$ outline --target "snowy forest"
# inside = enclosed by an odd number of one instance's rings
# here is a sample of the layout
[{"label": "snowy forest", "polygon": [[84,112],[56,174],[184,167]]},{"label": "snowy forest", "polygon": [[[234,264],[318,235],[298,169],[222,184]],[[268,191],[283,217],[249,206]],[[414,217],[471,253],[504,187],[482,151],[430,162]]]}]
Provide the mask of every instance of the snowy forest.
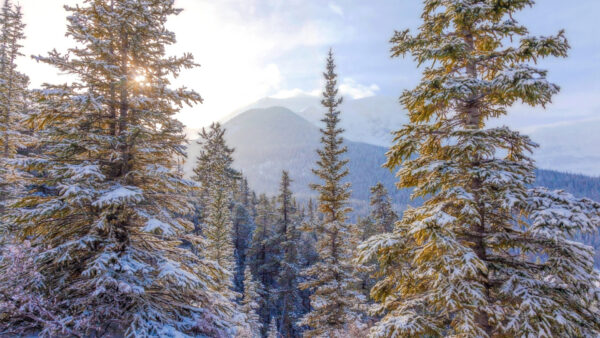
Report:
[{"label": "snowy forest", "polygon": [[[73,44],[67,51],[54,50],[32,58],[70,76],[68,82],[31,86],[28,70],[17,65],[25,40],[23,10],[15,0],[3,0],[0,21],[0,337],[580,337],[600,337],[600,290],[599,259],[600,179],[540,170],[531,156],[538,146],[529,136],[508,127],[491,124],[517,104],[546,108],[560,89],[538,65],[541,59],[566,59],[570,48],[566,33],[558,27],[555,35],[535,36],[514,17],[521,10],[535,6],[534,0],[422,0],[419,29],[390,31],[390,56],[397,62],[414,59],[422,76],[417,85],[399,94],[399,103],[407,112],[406,124],[383,127],[393,129],[393,145],[376,156],[378,149],[347,142],[342,122],[345,117],[335,45],[322,58],[322,82],[318,126],[296,136],[310,138],[308,169],[293,163],[276,173],[244,168],[235,160],[238,149],[228,141],[228,124],[213,122],[190,141],[176,115],[183,107],[203,104],[203,97],[191,88],[173,84],[181,72],[200,66],[202,55],[170,55],[168,47],[178,42],[167,24],[181,13],[174,0],[85,0],[67,7],[67,36]],[[270,191],[256,191],[245,172],[269,176]],[[281,109],[259,112],[293,118]],[[383,167],[390,178],[380,179],[376,171]],[[254,148],[257,157],[268,148]],[[301,158],[300,148],[288,152]],[[293,130],[281,137],[292,138]]]}]

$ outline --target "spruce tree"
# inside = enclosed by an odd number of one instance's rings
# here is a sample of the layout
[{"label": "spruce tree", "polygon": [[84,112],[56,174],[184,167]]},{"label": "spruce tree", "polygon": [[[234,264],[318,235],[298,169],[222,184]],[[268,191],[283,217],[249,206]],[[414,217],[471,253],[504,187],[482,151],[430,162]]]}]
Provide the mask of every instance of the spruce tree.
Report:
[{"label": "spruce tree", "polygon": [[277,326],[275,320],[271,320],[269,325],[266,337],[269,338],[279,338],[279,335],[277,330]]},{"label": "spruce tree", "polygon": [[48,85],[38,93],[40,109],[32,118],[46,147],[40,155],[21,161],[23,169],[42,173],[26,183],[45,187],[47,193],[27,196],[19,200],[10,219],[19,226],[21,239],[28,238],[40,253],[37,259],[46,297],[54,299],[63,313],[52,319],[55,325],[37,322],[36,314],[23,318],[15,318],[13,324],[37,328],[40,335],[57,336],[171,336],[185,334],[228,335],[233,307],[215,292],[219,288],[214,278],[214,266],[181,247],[182,239],[197,245],[202,239],[188,234],[193,224],[178,216],[192,210],[187,197],[193,185],[177,172],[177,159],[185,154],[183,125],[174,118],[181,105],[201,102],[201,96],[185,88],[171,88],[169,79],[183,69],[195,67],[191,54],[180,57],[166,56],[166,47],[175,43],[175,35],[166,28],[167,18],[180,13],[171,0],[142,1],[85,0],[78,6],[65,8],[69,11],[67,34],[77,45],[64,54],[55,51],[37,59],[71,75],[74,79],[70,84]]},{"label": "spruce tree", "polygon": [[370,216],[374,223],[374,233],[367,234],[369,237],[374,234],[379,234],[388,232],[392,232],[395,223],[398,219],[398,216],[394,210],[392,203],[387,190],[382,183],[378,183],[371,188],[370,209],[371,207]]},{"label": "spruce tree", "polygon": [[282,256],[278,279],[279,294],[280,302],[280,333],[282,337],[299,337],[299,331],[296,325],[301,309],[301,300],[298,285],[299,264],[298,259],[298,251],[300,236],[297,226],[298,220],[297,209],[290,188],[291,180],[287,171],[283,171],[280,185],[279,204],[279,219],[280,227]]},{"label": "spruce tree", "polygon": [[[29,80],[27,76],[17,71],[16,58],[22,55],[20,51],[21,47],[20,42],[24,37],[23,15],[19,6],[14,6],[9,0],[5,0],[2,9],[0,21],[0,144],[0,218],[5,214],[5,209],[22,189],[21,178],[22,172],[16,170],[12,162],[18,156],[18,152],[28,146],[31,142],[25,122],[30,108],[30,93],[28,89]],[[0,236],[5,232],[11,231],[0,219]]]},{"label": "spruce tree", "polygon": [[262,194],[258,197],[257,208],[257,214],[254,222],[256,226],[253,233],[251,245],[248,252],[248,264],[257,280],[261,285],[260,291],[261,295],[259,314],[261,318],[262,328],[262,335],[266,336],[271,318],[275,313],[275,305],[277,298],[273,291],[276,289],[275,280],[279,267],[278,259],[279,255],[273,224],[275,223],[275,212],[274,207],[270,202],[266,195]]},{"label": "spruce tree", "polygon": [[507,1],[472,0],[426,0],[422,17],[424,21],[414,36],[407,31],[396,32],[392,40],[392,57],[411,54],[419,65],[426,65],[421,82],[414,89],[405,91],[400,99],[409,113],[410,122],[396,132],[395,143],[388,153],[388,168],[400,167],[398,188],[412,188],[414,197],[425,199],[423,205],[406,211],[392,234],[377,235],[362,245],[362,261],[378,256],[382,277],[370,294],[381,304],[374,310],[384,318],[370,331],[373,337],[456,336],[483,337],[510,337],[597,336],[600,329],[598,315],[591,305],[597,298],[598,277],[593,268],[593,249],[570,239],[572,235],[595,231],[599,218],[599,204],[586,200],[577,200],[566,193],[527,188],[534,183],[534,164],[528,154],[537,146],[527,137],[506,127],[486,128],[486,121],[505,115],[514,103],[545,106],[560,89],[546,80],[546,72],[530,64],[547,57],[566,57],[569,46],[562,30],[555,36],[538,37],[528,36],[527,28],[513,19],[518,11],[535,3],[531,0]]},{"label": "spruce tree", "polygon": [[249,267],[247,266],[244,273],[244,290],[242,304],[242,311],[246,317],[246,321],[250,329],[251,338],[261,337],[261,331],[262,325],[260,321],[260,317],[258,316],[257,311],[260,307],[258,301],[260,297],[259,292],[260,287],[259,283],[254,280]]},{"label": "spruce tree", "polygon": [[198,223],[202,223],[206,219],[211,198],[210,195],[211,188],[215,186],[216,182],[223,186],[227,186],[227,188],[232,194],[236,179],[240,179],[240,175],[232,166],[234,149],[228,146],[225,139],[225,134],[226,130],[218,123],[212,123],[208,128],[204,128],[200,131],[197,143],[201,146],[201,150],[196,159],[196,165],[193,170],[194,174],[191,178],[200,184],[199,191],[197,194],[200,212]]},{"label": "spruce tree", "polygon": [[202,150],[197,162],[193,179],[199,182],[200,200],[202,212],[200,228],[205,240],[201,255],[215,263],[220,267],[221,273],[215,276],[219,286],[220,293],[227,298],[234,300],[236,294],[232,292],[233,284],[233,275],[235,271],[235,264],[233,234],[232,206],[234,191],[239,174],[232,167],[233,162],[232,155],[234,150],[228,147],[224,138],[225,130],[217,123],[213,123],[208,130],[203,128],[200,134],[201,138],[198,143],[202,145]]},{"label": "spruce tree", "polygon": [[318,239],[317,250],[320,260],[303,272],[309,279],[302,284],[301,288],[314,290],[311,299],[312,310],[302,318],[300,324],[311,328],[304,333],[307,337],[319,336],[327,336],[331,337],[342,336],[348,324],[356,321],[358,317],[354,309],[361,301],[361,297],[355,289],[359,281],[354,275],[354,268],[352,263],[351,228],[347,221],[347,215],[351,210],[347,205],[350,194],[350,184],[342,181],[348,174],[347,160],[341,157],[347,152],[347,148],[343,146],[342,129],[338,126],[340,121],[338,108],[342,102],[342,97],[338,98],[337,77],[333,55],[330,50],[327,60],[327,67],[324,77],[326,81],[322,104],[327,110],[322,121],[325,125],[321,130],[321,140],[322,148],[317,151],[319,158],[317,164],[318,168],[313,170],[315,175],[322,180],[322,184],[313,184],[312,188],[319,193],[318,207],[324,219],[316,224],[315,231]]},{"label": "spruce tree", "polygon": [[247,179],[244,178],[239,181],[234,194],[232,211],[234,248],[236,261],[236,269],[234,279],[234,284],[236,292],[243,293],[244,271],[247,265],[247,252],[251,242],[251,238],[255,227],[253,217],[253,207],[251,199],[251,192],[248,185]]}]

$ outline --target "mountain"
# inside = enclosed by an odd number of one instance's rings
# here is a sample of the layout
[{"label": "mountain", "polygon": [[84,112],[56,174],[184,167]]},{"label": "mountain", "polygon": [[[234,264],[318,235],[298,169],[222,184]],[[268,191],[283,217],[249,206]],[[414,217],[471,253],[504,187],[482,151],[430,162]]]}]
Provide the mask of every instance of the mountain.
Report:
[{"label": "mountain", "polygon": [[[236,167],[247,176],[252,189],[258,192],[273,195],[277,193],[282,170],[288,170],[293,181],[292,188],[297,197],[304,200],[313,194],[309,187],[310,183],[318,182],[311,170],[317,158],[316,150],[319,146],[320,134],[318,127],[288,109],[281,107],[271,107],[263,109],[252,109],[234,117],[224,124],[227,142],[235,148],[234,158]],[[395,201],[402,209],[409,201],[409,192],[399,191],[394,187],[395,177],[390,171],[381,167],[385,160],[385,148],[364,143],[347,141],[350,174],[347,179],[352,185],[354,206],[362,209],[369,198],[369,188],[381,180],[393,195]],[[189,159],[184,168],[186,173],[191,174],[195,157],[199,150],[195,141],[189,145]]]},{"label": "mountain", "polygon": [[[235,148],[235,167],[241,170],[248,177],[250,185],[255,191],[272,195],[277,193],[281,171],[288,170],[293,181],[292,188],[300,199],[306,199],[313,194],[308,185],[317,181],[311,170],[317,158],[316,150],[319,146],[320,135],[318,127],[299,115],[284,107],[270,107],[249,110],[233,117],[224,124],[227,142]],[[354,141],[347,141],[350,174],[347,179],[352,183],[353,203],[359,213],[369,199],[369,188],[380,181],[385,185],[392,195],[395,204],[401,209],[416,202],[410,200],[408,191],[395,189],[396,176],[388,170],[381,167],[386,159],[385,155],[387,148]],[[546,170],[537,170],[537,184],[554,189],[563,189],[581,197],[589,197],[600,201],[600,178],[593,178],[581,175],[569,174]],[[199,151],[198,146],[195,142],[191,142],[188,152],[189,156],[184,171],[190,175],[196,155]],[[342,115],[342,120],[346,118],[345,111]]]},{"label": "mountain", "polygon": [[589,119],[591,120],[576,121],[534,128],[530,131],[526,131],[534,141],[541,145],[537,152],[535,158],[538,166],[545,168],[559,168],[563,171],[581,173],[595,176],[600,174],[600,119]]},{"label": "mountain", "polygon": [[[405,111],[395,98],[380,96],[373,96],[368,98],[354,99],[345,98],[340,108],[344,115],[340,125],[345,129],[345,138],[354,141],[387,147],[391,144],[393,139],[392,132],[399,126],[407,122],[407,115]],[[252,109],[262,109],[272,107],[285,107],[315,125],[319,125],[323,116],[323,112],[319,97],[307,95],[301,95],[288,98],[264,98],[252,104],[234,112],[222,121],[227,122],[242,113]]]},{"label": "mountain", "polygon": [[[549,108],[548,111],[533,111],[527,107],[516,106],[509,115],[493,122],[493,126],[505,125],[525,133],[541,146],[534,155],[539,167],[566,172],[577,173],[595,176],[600,176],[600,138],[600,119],[591,119],[585,116],[572,116],[558,109]],[[346,130],[345,136],[348,140],[386,147],[390,146],[393,140],[392,132],[408,121],[406,113],[396,98],[383,96],[374,96],[360,99],[346,99],[341,108],[343,115],[341,126]],[[320,98],[315,96],[301,95],[288,98],[264,98],[229,115],[223,122],[228,122],[246,111],[254,109],[263,109],[276,106],[287,108],[314,125],[319,125],[323,112],[320,105]]]}]

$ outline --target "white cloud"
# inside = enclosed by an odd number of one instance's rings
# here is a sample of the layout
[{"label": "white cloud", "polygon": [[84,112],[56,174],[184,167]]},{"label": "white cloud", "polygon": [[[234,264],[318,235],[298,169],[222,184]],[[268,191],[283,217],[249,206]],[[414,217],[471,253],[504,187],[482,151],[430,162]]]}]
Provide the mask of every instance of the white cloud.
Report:
[{"label": "white cloud", "polygon": [[283,99],[301,96],[318,96],[322,93],[320,89],[315,89],[311,91],[307,91],[297,88],[293,88],[295,89],[286,90],[288,89],[281,90],[274,94],[275,95],[271,95],[268,97],[279,99]]},{"label": "white cloud", "polygon": [[[374,84],[368,85],[364,85],[349,77],[344,77],[339,85],[339,93],[344,96],[354,99],[360,99],[375,96],[380,89],[378,85]],[[321,79],[321,85],[317,88],[307,91],[299,88],[289,89],[282,89],[268,97],[282,99],[290,98],[300,96],[318,96],[322,94],[323,81]]]},{"label": "white cloud", "polygon": [[344,16],[344,12],[343,9],[339,6],[333,3],[329,3],[329,9],[334,13],[342,17]]},{"label": "white cloud", "polygon": [[368,86],[360,84],[353,79],[348,77],[342,79],[342,81],[339,87],[340,94],[349,96],[354,99],[359,99],[374,96],[376,95],[376,92],[380,90],[379,86],[375,84],[368,85]]}]

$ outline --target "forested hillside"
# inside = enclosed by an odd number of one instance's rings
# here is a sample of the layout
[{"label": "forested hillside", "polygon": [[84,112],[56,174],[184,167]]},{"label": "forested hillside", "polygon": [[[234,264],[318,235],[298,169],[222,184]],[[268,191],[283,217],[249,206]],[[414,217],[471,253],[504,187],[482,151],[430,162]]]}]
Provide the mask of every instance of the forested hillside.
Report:
[{"label": "forested hillside", "polygon": [[[273,195],[277,192],[280,170],[288,170],[293,179],[292,186],[298,197],[305,201],[314,194],[308,186],[316,179],[311,171],[317,156],[316,151],[319,145],[319,131],[317,126],[304,119],[299,115],[283,107],[269,107],[241,112],[224,124],[226,140],[235,149],[234,158],[234,167],[243,172],[253,190]],[[399,210],[403,209],[408,205],[414,205],[419,202],[411,201],[409,191],[395,188],[396,179],[394,173],[382,167],[386,160],[385,154],[389,150],[383,147],[347,140],[349,164],[350,173],[346,180],[352,184],[352,198],[359,211],[366,212],[366,202],[369,198],[369,188],[381,181],[391,194],[394,203]],[[537,169],[535,186],[543,186],[553,189],[562,189],[579,197],[586,197],[600,201],[600,179],[583,175],[563,173],[550,170]],[[198,151],[198,145],[192,140],[188,148],[188,157],[184,171],[189,175]]]}]

